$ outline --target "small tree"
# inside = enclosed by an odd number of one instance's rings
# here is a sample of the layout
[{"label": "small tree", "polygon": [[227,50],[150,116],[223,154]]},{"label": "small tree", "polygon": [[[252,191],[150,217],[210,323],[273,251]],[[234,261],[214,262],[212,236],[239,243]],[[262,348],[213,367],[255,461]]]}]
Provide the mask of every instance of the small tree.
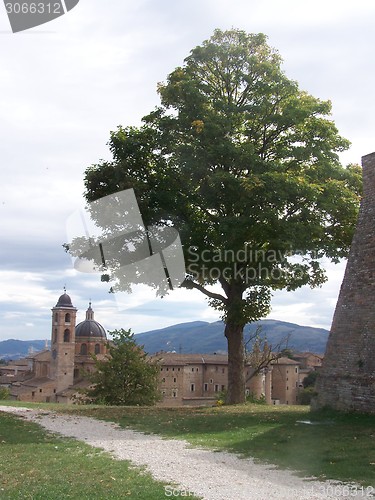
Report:
[{"label": "small tree", "polygon": [[9,389],[8,389],[4,387],[0,387],[0,400],[5,400],[9,399],[10,394]]},{"label": "small tree", "polygon": [[[289,335],[281,339],[278,343],[273,346],[268,342],[267,338],[261,336],[261,326],[258,325],[254,333],[250,334],[249,338],[245,344],[245,361],[250,364],[251,368],[250,373],[247,377],[247,382],[252,378],[256,376],[263,370],[269,367],[270,364],[282,357],[288,343]],[[248,345],[251,345],[251,350],[247,349]]]},{"label": "small tree", "polygon": [[151,405],[161,398],[157,387],[159,369],[157,363],[148,359],[147,355],[143,350],[143,346],[139,346],[135,341],[131,330],[120,329],[109,332],[112,337],[112,341],[107,343],[107,359],[100,360],[94,355],[96,371],[89,376],[93,385],[85,392],[90,401],[110,405]]}]

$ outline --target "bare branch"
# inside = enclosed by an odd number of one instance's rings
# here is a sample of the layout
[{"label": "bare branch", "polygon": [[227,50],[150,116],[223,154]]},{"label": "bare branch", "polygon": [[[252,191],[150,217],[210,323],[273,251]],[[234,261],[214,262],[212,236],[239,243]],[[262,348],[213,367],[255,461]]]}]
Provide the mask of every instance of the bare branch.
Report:
[{"label": "bare branch", "polygon": [[179,286],[189,289],[191,289],[195,288],[208,297],[212,299],[222,301],[226,306],[228,302],[228,299],[223,296],[223,295],[209,291],[201,285],[191,280],[187,279],[185,279],[183,283]]}]

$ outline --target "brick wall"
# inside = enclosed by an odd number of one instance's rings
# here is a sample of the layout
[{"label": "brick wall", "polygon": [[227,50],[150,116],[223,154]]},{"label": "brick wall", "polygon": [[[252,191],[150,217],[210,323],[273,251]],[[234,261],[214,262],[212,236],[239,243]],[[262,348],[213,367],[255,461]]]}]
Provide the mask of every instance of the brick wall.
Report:
[{"label": "brick wall", "polygon": [[375,153],[362,157],[363,177],[363,196],[358,220],[344,277],[339,296],[327,345],[326,352],[317,382],[317,389],[318,395],[313,406],[317,408],[328,406],[335,409],[344,410],[351,410],[375,413]]}]

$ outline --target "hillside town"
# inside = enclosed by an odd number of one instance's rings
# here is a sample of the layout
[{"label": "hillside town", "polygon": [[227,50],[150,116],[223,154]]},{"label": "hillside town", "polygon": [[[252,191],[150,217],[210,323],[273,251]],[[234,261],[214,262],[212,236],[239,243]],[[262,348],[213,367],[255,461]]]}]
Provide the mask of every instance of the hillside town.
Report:
[{"label": "hillside town", "polygon": [[[81,389],[90,385],[86,375],[96,369],[93,354],[99,359],[106,359],[108,341],[105,328],[95,320],[91,302],[86,312],[86,319],[76,325],[77,310],[65,290],[52,309],[51,328],[51,349],[46,345],[45,349],[9,363],[0,368],[0,385],[9,390],[11,399],[20,401],[74,403]],[[228,382],[228,356],[223,354],[183,354],[162,351],[150,356],[150,360],[157,361],[160,367],[159,386],[161,401],[157,404],[165,406],[202,406],[215,404],[226,390]],[[254,368],[249,362],[244,366],[245,386],[246,395],[256,400],[262,400],[268,404],[281,404],[292,405],[298,403],[298,395],[304,380],[312,371],[318,370],[322,362],[322,356],[312,353],[293,354],[293,358],[281,355],[276,357],[266,367],[254,375]]]}]

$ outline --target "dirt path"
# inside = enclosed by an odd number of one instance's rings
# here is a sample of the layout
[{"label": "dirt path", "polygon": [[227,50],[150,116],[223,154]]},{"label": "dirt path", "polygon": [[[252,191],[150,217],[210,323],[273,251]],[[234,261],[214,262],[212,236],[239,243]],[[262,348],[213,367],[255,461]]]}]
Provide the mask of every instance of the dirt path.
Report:
[{"label": "dirt path", "polygon": [[300,478],[289,471],[284,471],[271,467],[254,463],[251,458],[243,459],[227,452],[216,452],[203,449],[193,448],[185,441],[163,439],[154,435],[148,435],[128,429],[120,428],[117,424],[100,421],[92,418],[58,414],[48,411],[3,406],[0,411],[8,412],[37,423],[49,431],[76,439],[109,452],[115,459],[130,460],[134,465],[145,466],[155,479],[172,483],[177,486],[166,488],[166,498],[188,497],[189,493],[202,497],[206,500],[316,500],[346,498],[375,498],[369,494],[369,489],[364,491],[354,485],[345,485],[338,483],[314,481]]}]

